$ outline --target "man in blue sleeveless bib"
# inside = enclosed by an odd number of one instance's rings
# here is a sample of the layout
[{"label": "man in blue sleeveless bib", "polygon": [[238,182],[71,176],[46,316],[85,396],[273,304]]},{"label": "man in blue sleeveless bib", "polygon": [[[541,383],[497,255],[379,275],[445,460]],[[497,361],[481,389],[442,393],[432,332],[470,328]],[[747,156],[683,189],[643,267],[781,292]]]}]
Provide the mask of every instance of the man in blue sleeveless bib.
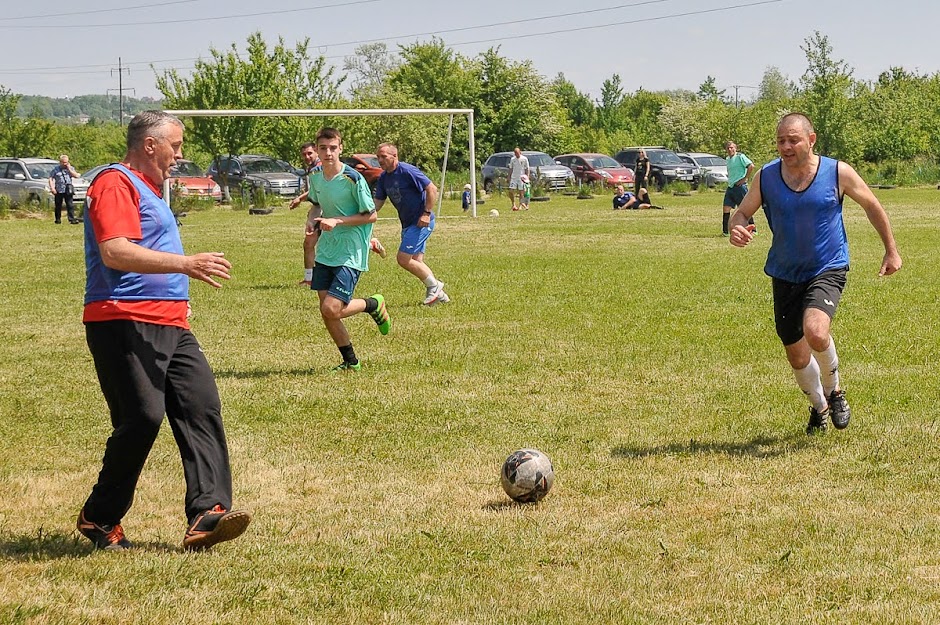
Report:
[{"label": "man in blue sleeveless bib", "polygon": [[849,262],[848,245],[842,217],[842,200],[846,194],[860,205],[882,240],[885,251],[879,276],[894,274],[902,265],[888,217],[881,204],[855,170],[845,163],[813,153],[816,135],[809,118],[799,113],[790,113],[778,123],[776,142],[779,158],[764,166],[756,176],[749,191],[730,221],[730,242],[737,247],[745,247],[753,239],[753,226],[747,222],[762,205],[773,236],[764,271],[772,278],[776,331],[783,344],[798,385],[811,401],[807,434],[824,433],[830,420],[838,430],[848,427],[851,412],[840,384],[838,355],[830,333],[831,323],[845,285]]},{"label": "man in blue sleeveless bib", "polygon": [[98,479],[78,516],[77,529],[100,550],[124,550],[133,546],[123,533],[122,520],[131,507],[139,477],[166,415],[180,451],[186,488],[185,509],[189,527],[183,538],[184,549],[201,550],[242,535],[252,516],[245,510],[232,510],[232,479],[218,388],[208,362],[188,323],[190,277],[220,288],[219,279],[228,279],[231,264],[220,251],[185,255],[173,213],[161,194],[161,184],[170,177],[170,169],[182,155],[183,125],[176,117],[160,111],[144,111],[135,116],[127,127],[127,153],[123,161],[100,172],[87,192],[85,226],[86,286],[83,318],[87,342],[110,414],[113,430],[107,441]]}]

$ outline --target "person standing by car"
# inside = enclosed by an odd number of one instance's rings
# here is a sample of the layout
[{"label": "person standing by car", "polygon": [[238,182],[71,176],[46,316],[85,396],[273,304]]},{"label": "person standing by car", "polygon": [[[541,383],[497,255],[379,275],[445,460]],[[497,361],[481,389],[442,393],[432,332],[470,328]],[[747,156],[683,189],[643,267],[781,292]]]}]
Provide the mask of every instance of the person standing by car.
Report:
[{"label": "person standing by car", "polygon": [[444,283],[435,278],[432,271],[424,261],[426,245],[435,227],[434,209],[438,196],[438,189],[424,173],[416,167],[399,160],[397,147],[391,143],[382,143],[377,150],[377,157],[384,172],[377,178],[374,194],[376,211],[380,210],[388,198],[397,210],[402,228],[401,244],[397,256],[398,265],[422,281],[426,288],[426,296],[423,301],[424,305],[449,302],[450,298],[444,291]]},{"label": "person standing by car", "polygon": [[138,113],[127,126],[127,156],[98,175],[88,192],[84,230],[86,275],[83,318],[87,343],[110,414],[113,430],[107,441],[97,481],[78,515],[77,530],[101,550],[123,550],[131,547],[120,523],[131,507],[139,477],[166,415],[180,452],[185,482],[185,513],[189,524],[183,539],[184,549],[201,550],[242,535],[252,517],[247,511],[232,510],[232,483],[229,456],[221,415],[221,403],[214,374],[188,323],[190,277],[220,289],[217,279],[228,279],[231,264],[220,251],[185,255],[173,213],[160,191],[181,153],[184,125],[175,117],[159,110]]},{"label": "person standing by car", "polygon": [[651,169],[650,161],[644,149],[640,149],[637,157],[634,174],[634,194],[644,203],[651,204],[651,200],[648,193]]},{"label": "person standing by car", "polygon": [[754,185],[731,218],[730,244],[743,248],[753,239],[753,227],[747,221],[763,206],[770,225],[772,241],[763,271],[771,278],[776,329],[798,386],[810,400],[810,416],[806,431],[810,435],[826,431],[830,420],[837,429],[848,428],[851,412],[840,383],[839,360],[830,330],[844,288],[849,267],[849,251],[843,216],[843,197],[847,196],[860,205],[882,241],[884,252],[878,276],[888,276],[898,271],[902,264],[887,214],[868,186],[855,170],[846,163],[814,153],[817,136],[809,119],[800,113],[791,113],[781,118],[776,131],[776,146],[780,157],[764,166],[754,177]]},{"label": "person standing by car", "polygon": [[514,155],[510,160],[508,166],[509,183],[508,194],[512,205],[511,210],[516,211],[521,209],[515,202],[515,192],[519,192],[520,203],[521,203],[524,184],[522,181],[522,175],[530,176],[530,172],[529,163],[527,157],[522,154],[520,148],[516,147],[514,150]]},{"label": "person standing by car", "polygon": [[50,192],[54,194],[55,224],[61,224],[62,205],[65,204],[69,224],[78,224],[81,220],[75,217],[73,197],[74,193],[73,178],[79,178],[80,174],[70,164],[68,155],[62,154],[59,158],[59,165],[53,168],[49,180]]},{"label": "person standing by car", "polygon": [[[740,205],[748,191],[747,183],[754,169],[753,163],[744,153],[738,152],[736,144],[732,141],[727,141],[725,146],[728,156],[727,160],[728,184],[723,201],[723,236],[729,236],[729,221],[732,210]],[[754,221],[751,217],[747,223],[754,226]]]}]

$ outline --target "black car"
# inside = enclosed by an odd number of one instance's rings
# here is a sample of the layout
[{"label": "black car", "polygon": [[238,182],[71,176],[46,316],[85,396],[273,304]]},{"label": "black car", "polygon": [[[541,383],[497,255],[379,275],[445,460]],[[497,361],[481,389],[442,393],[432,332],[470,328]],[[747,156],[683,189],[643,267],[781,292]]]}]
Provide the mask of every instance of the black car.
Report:
[{"label": "black car", "polygon": [[616,161],[631,169],[635,168],[640,149],[644,150],[650,162],[650,179],[660,192],[666,184],[678,181],[686,182],[696,188],[695,174],[697,169],[682,160],[677,153],[663,146],[652,146],[650,147],[632,147],[624,148],[613,156]]},{"label": "black car", "polygon": [[[262,189],[267,193],[287,197],[294,197],[299,193],[300,177],[290,165],[272,157],[261,155],[239,155],[230,157],[226,156],[216,156],[208,170],[208,174],[222,187],[227,183],[231,193],[240,193],[244,190]],[[224,171],[228,176],[223,176]]]}]

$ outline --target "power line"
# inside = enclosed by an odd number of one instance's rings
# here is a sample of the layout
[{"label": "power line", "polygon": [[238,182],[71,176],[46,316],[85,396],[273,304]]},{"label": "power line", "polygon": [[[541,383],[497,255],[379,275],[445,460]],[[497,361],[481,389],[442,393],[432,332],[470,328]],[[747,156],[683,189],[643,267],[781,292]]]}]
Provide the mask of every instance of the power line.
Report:
[{"label": "power line", "polygon": [[[541,31],[533,33],[507,35],[498,37],[453,43],[449,43],[449,47],[472,45],[574,32],[658,21],[733,10],[783,2],[787,0],[759,0],[735,5],[670,14],[662,16],[643,18],[557,30]],[[376,42],[481,29],[567,17],[585,14],[666,2],[672,0],[645,0],[639,2],[573,13],[559,14],[481,25],[373,39],[322,44],[316,47],[324,48],[366,44]],[[86,67],[107,67],[111,64],[64,67],[57,67],[5,70],[0,70],[0,75],[13,74],[42,74],[53,75],[63,73],[51,70],[78,69]],[[184,59],[168,59],[157,61],[128,62],[126,65],[154,64],[160,62],[191,61],[198,60],[193,58]],[[184,71],[195,68],[154,68],[155,72],[171,70]],[[324,55],[325,59],[346,58],[348,54]],[[70,71],[69,74],[97,74],[99,71]],[[349,2],[342,5],[376,2],[381,0],[359,0],[359,2]],[[315,9],[328,8],[335,5],[315,7]],[[313,9],[297,9],[289,11],[312,10]]]},{"label": "power line", "polygon": [[[193,18],[181,18],[170,20],[149,20],[145,21],[99,24],[65,24],[59,23],[39,25],[21,25],[6,27],[13,29],[77,29],[164,25],[168,24],[191,23]],[[351,5],[366,4],[383,1],[381,0],[354,0],[335,4],[293,9],[288,9],[244,14],[212,16],[211,20],[215,22],[226,20],[277,15],[314,11],[327,8],[346,7]]]},{"label": "power line", "polygon": [[98,13],[106,13],[146,8],[162,8],[169,5],[184,4],[204,1],[202,0],[171,0],[157,4],[148,4],[132,6],[123,6],[118,8],[98,9],[90,9],[73,12],[59,12],[52,14],[9,17],[0,17],[0,22],[54,18],[93,14]]}]

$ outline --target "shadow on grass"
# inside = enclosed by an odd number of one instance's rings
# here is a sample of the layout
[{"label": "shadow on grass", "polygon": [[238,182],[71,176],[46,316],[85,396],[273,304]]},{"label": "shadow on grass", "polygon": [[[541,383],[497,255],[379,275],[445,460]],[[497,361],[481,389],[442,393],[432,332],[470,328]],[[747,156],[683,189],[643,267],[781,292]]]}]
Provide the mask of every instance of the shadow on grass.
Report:
[{"label": "shadow on grass", "polygon": [[246,370],[239,370],[223,369],[214,371],[215,377],[220,379],[224,378],[239,379],[256,379],[277,376],[294,376],[313,375],[330,374],[329,368],[324,368],[320,370],[312,368],[305,368],[303,369],[268,369]]},{"label": "shadow on grass", "polygon": [[[91,543],[76,532],[48,531],[41,527],[34,533],[25,533],[18,535],[0,535],[0,559],[29,562],[53,560],[63,558],[86,557],[96,551]],[[133,551],[162,552],[183,552],[182,546],[159,542],[134,543]]]},{"label": "shadow on grass", "polygon": [[506,510],[525,509],[534,509],[538,508],[539,502],[525,503],[518,502],[511,500],[501,500],[497,501],[492,501],[485,504],[481,507],[484,511],[501,512]]},{"label": "shadow on grass", "polygon": [[812,444],[813,438],[801,432],[796,432],[780,437],[761,435],[746,441],[734,442],[713,442],[691,439],[686,443],[673,443],[649,447],[625,445],[614,447],[611,452],[612,457],[629,458],[642,458],[652,456],[684,456],[711,454],[765,458],[775,457],[800,450]]}]

